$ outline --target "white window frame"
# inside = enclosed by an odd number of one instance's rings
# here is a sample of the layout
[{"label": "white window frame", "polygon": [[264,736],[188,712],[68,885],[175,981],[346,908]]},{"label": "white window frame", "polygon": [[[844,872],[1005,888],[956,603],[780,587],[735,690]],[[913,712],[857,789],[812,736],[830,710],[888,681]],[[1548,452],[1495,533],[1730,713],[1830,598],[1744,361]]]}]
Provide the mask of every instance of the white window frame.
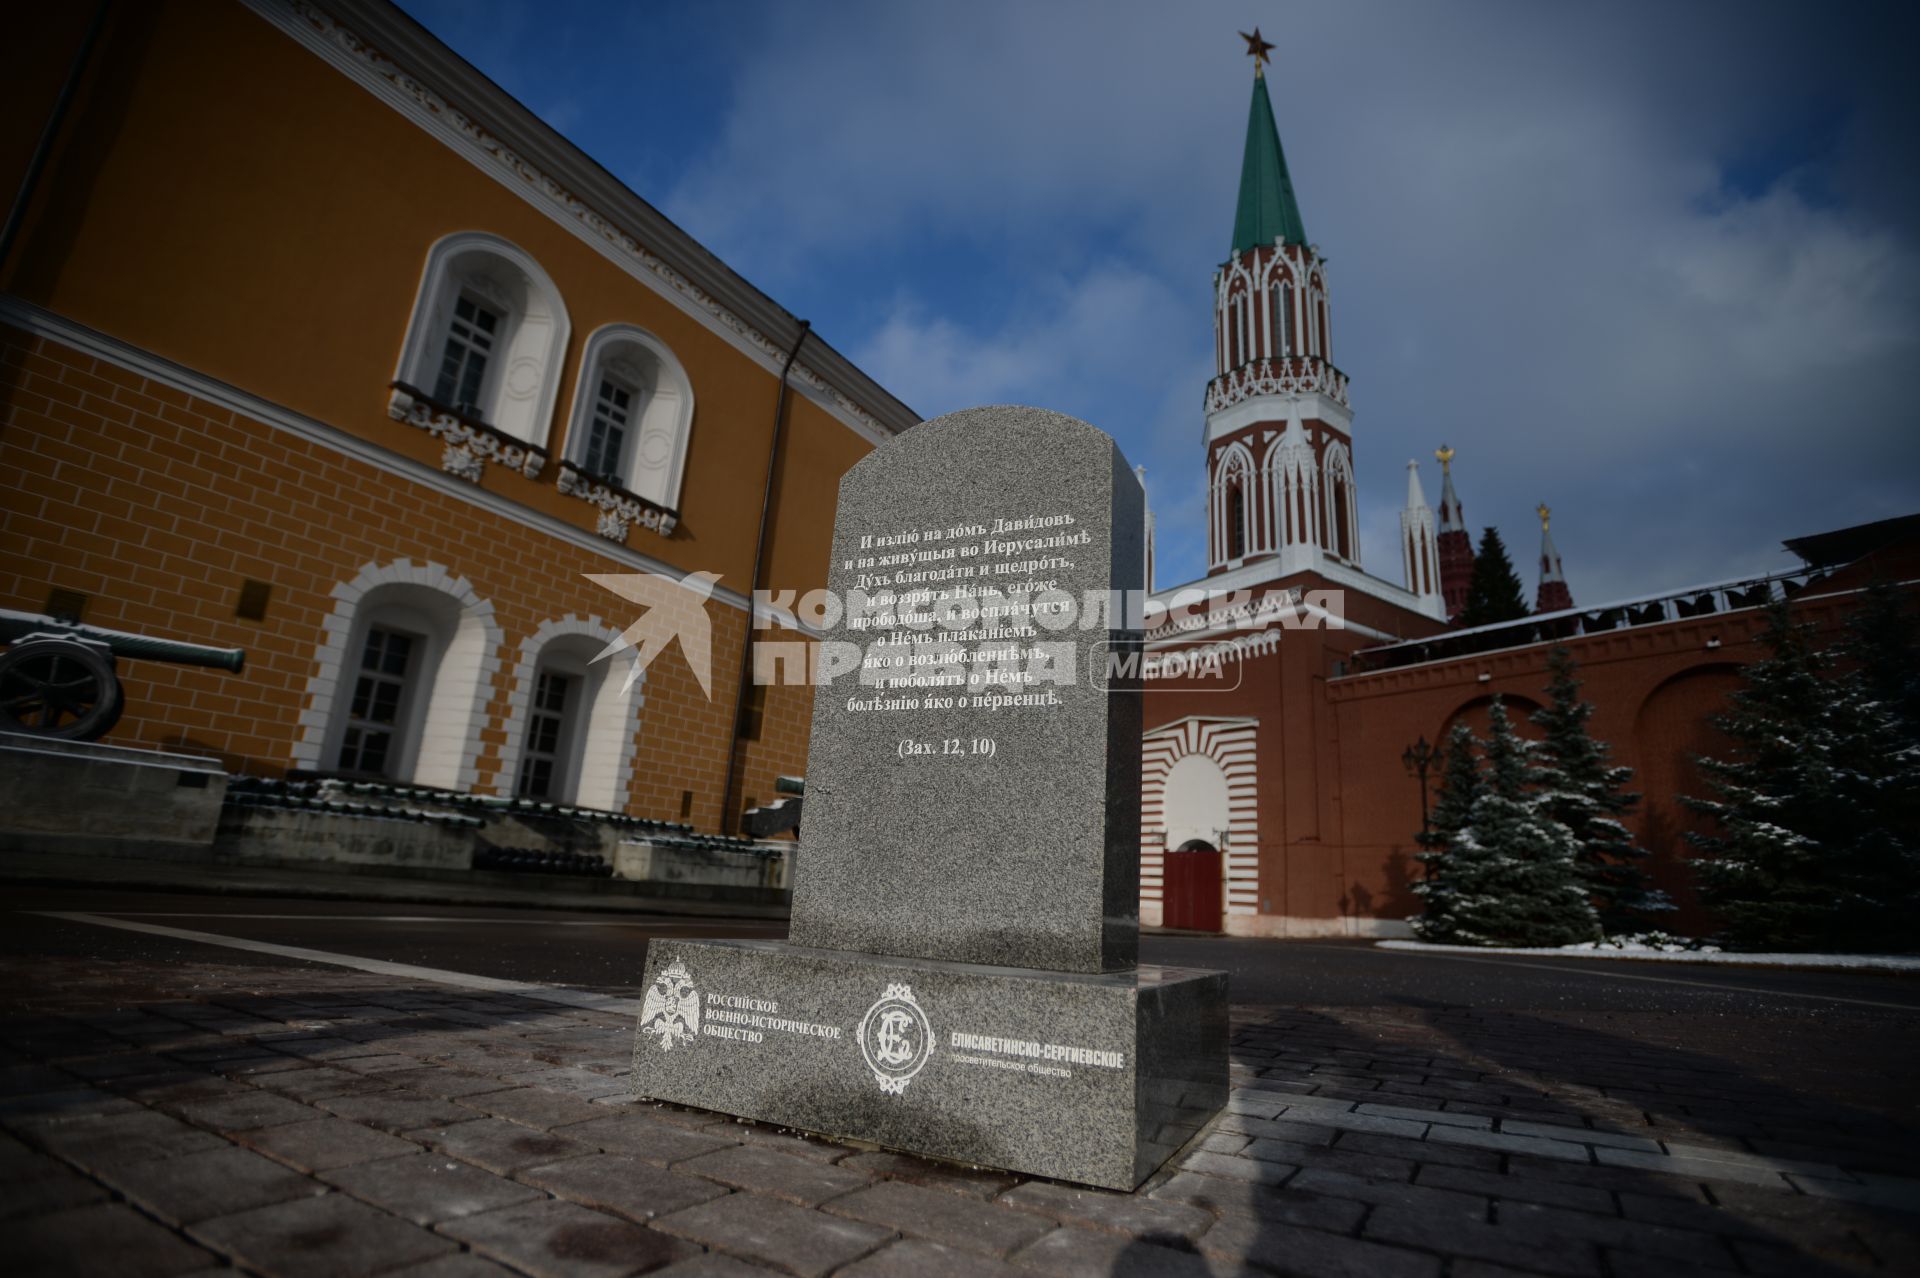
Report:
[{"label": "white window frame", "polygon": [[445,236],[429,249],[394,379],[432,396],[459,297],[469,293],[502,315],[477,408],[484,424],[538,448],[547,446],[571,322],[555,283],[529,254],[497,235],[472,231]]},{"label": "white window frame", "polygon": [[665,343],[648,331],[630,324],[608,324],[591,333],[583,351],[564,443],[566,461],[583,471],[600,383],[609,375],[636,391],[619,471],[610,477],[628,491],[670,511],[679,509],[695,408],[694,390],[682,364]]}]

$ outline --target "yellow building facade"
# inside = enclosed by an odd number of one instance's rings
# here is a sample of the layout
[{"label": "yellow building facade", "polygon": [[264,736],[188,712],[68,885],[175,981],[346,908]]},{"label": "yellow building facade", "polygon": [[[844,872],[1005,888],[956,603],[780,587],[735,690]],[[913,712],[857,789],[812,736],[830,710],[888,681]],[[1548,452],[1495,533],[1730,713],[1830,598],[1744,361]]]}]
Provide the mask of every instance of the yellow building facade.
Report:
[{"label": "yellow building facade", "polygon": [[[743,650],[755,615],[776,640],[795,619],[750,603],[754,586],[802,591],[823,585],[838,478],[869,449],[917,420],[907,407],[408,18],[387,4],[290,0],[178,0],[115,7],[91,34],[89,11],[22,13],[0,61],[19,107],[0,122],[0,181],[25,196],[0,271],[0,606],[248,652],[243,674],[132,660],[120,668],[129,707],[108,741],[212,754],[236,772],[344,772],[486,794],[524,794],[717,829],[804,765],[810,688],[770,686],[736,717]],[[622,660],[590,661],[638,612],[587,575],[713,572],[711,697],[672,651],[627,688]]]}]

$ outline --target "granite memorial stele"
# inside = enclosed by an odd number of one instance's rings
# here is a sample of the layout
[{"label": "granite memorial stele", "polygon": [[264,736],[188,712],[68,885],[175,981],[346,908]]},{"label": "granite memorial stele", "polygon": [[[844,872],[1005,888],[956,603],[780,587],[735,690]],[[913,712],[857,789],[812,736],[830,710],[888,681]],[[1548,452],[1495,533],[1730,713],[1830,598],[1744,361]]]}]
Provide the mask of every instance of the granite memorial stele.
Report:
[{"label": "granite memorial stele", "polygon": [[962,1162],[1117,1189],[1139,1185],[1226,1103],[1227,985],[1225,973],[1137,965],[1141,722],[1136,619],[1122,601],[1144,586],[1143,491],[1115,443],[1092,425],[1038,408],[996,407],[954,412],[885,442],[850,470],[839,487],[829,587],[846,605],[821,642],[789,942],[656,939],[650,944],[631,1084],[636,1095]]}]

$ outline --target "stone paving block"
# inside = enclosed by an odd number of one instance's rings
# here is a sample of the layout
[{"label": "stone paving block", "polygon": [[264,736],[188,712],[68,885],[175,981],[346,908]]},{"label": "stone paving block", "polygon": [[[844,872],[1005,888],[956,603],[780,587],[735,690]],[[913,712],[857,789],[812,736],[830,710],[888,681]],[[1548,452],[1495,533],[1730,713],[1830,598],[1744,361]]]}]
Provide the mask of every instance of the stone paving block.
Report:
[{"label": "stone paving block", "polygon": [[1442,1215],[1456,1213],[1463,1218],[1485,1222],[1489,1217],[1489,1199],[1484,1195],[1395,1180],[1385,1180],[1318,1168],[1309,1168],[1288,1183],[1288,1189],[1306,1193],[1327,1195],[1375,1205],[1393,1205]]},{"label": "stone paving block", "polygon": [[246,1149],[225,1145],[218,1148],[167,1159],[127,1163],[109,1161],[95,1168],[95,1174],[134,1203],[175,1224],[189,1224],[207,1218],[327,1192],[323,1184]]},{"label": "stone paving block", "polygon": [[1563,1141],[1573,1141],[1591,1145],[1640,1150],[1651,1153],[1662,1152],[1659,1142],[1650,1138],[1584,1128],[1515,1120],[1503,1120],[1500,1125],[1502,1132],[1526,1136],[1534,1136]]},{"label": "stone paving block", "polygon": [[468,1244],[477,1252],[539,1278],[611,1278],[651,1270],[696,1254],[696,1249],[679,1240],[575,1204],[548,1199],[448,1222],[440,1227],[443,1232]]},{"label": "stone paving block", "polygon": [[997,1202],[1041,1215],[1061,1222],[1137,1236],[1194,1238],[1206,1230],[1214,1219],[1208,1212],[1191,1206],[1099,1190],[1083,1190],[1046,1182],[1028,1182],[998,1197]]},{"label": "stone paving block", "polygon": [[824,1210],[966,1251],[1002,1258],[1053,1230],[1052,1224],[1043,1218],[927,1188],[891,1180],[829,1201]]},{"label": "stone paving block", "polygon": [[1438,1257],[1380,1243],[1244,1217],[1225,1218],[1196,1242],[1204,1255],[1237,1267],[1255,1266],[1321,1278],[1438,1278],[1442,1267]]},{"label": "stone paving block", "polygon": [[1436,1126],[1429,1130],[1428,1141],[1445,1144],[1462,1145],[1585,1164],[1593,1161],[1587,1146],[1566,1141],[1472,1129]]},{"label": "stone paving block", "polygon": [[[702,1110],[690,1109],[659,1102],[633,1101],[631,1112],[635,1115],[690,1130],[703,1130],[711,1128],[721,1128],[729,1130],[741,1125],[730,1117]],[[727,1143],[739,1143],[730,1137]]]},{"label": "stone paving block", "polygon": [[415,1058],[397,1054],[381,1054],[377,1055],[337,1058],[332,1062],[342,1069],[376,1078],[382,1074],[419,1068],[420,1062]]},{"label": "stone paving block", "polygon": [[1216,1130],[1202,1139],[1197,1146],[1200,1151],[1231,1155],[1238,1153],[1245,1149],[1250,1142],[1250,1138],[1243,1134]]},{"label": "stone paving block", "polygon": [[96,1088],[74,1088],[69,1090],[28,1094],[0,1100],[0,1121],[10,1127],[19,1128],[37,1120],[54,1120],[120,1113],[133,1113],[142,1111],[144,1107],[135,1102]]},{"label": "stone paving block", "polygon": [[453,1242],[340,1194],[330,1193],[322,1197],[305,1198],[205,1220],[189,1227],[191,1236],[236,1258],[243,1267],[276,1278],[332,1278],[336,1275],[373,1273],[456,1251]]},{"label": "stone paving block", "polygon": [[1385,1157],[1352,1149],[1344,1143],[1325,1149],[1279,1141],[1255,1140],[1239,1156],[1250,1159],[1272,1162],[1291,1167],[1312,1166],[1382,1179],[1409,1180],[1416,1164],[1410,1159]]},{"label": "stone paving block", "polygon": [[0,1157],[0,1219],[41,1214],[96,1202],[108,1197],[107,1191],[95,1182],[75,1173],[53,1158],[33,1152],[7,1139]]},{"label": "stone paving block", "polygon": [[649,1278],[765,1278],[774,1271],[716,1252],[710,1252],[669,1265],[653,1273]]},{"label": "stone paving block", "polygon": [[1485,1116],[1449,1111],[1410,1107],[1392,1104],[1362,1103],[1357,1106],[1355,1113],[1402,1119],[1423,1123],[1448,1125],[1485,1129],[1490,1128],[1493,1120]]},{"label": "stone paving block", "polygon": [[384,1278],[516,1278],[514,1271],[467,1252],[457,1252],[396,1270],[386,1271]]},{"label": "stone paving block", "polygon": [[1724,1239],[1710,1233],[1636,1220],[1572,1211],[1537,1204],[1507,1203],[1496,1209],[1501,1232],[1547,1245],[1581,1239],[1609,1249],[1721,1268],[1738,1267]]},{"label": "stone paving block", "polygon": [[733,1194],[663,1217],[655,1222],[655,1229],[805,1278],[816,1278],[868,1254],[893,1237],[892,1230],[811,1211],[774,1199],[752,1194]]},{"label": "stone paving block", "polygon": [[1351,1198],[1299,1191],[1292,1187],[1277,1188],[1199,1174],[1183,1173],[1173,1176],[1152,1192],[1154,1197],[1163,1201],[1187,1203],[1219,1216],[1248,1216],[1263,1220],[1336,1232],[1352,1232],[1366,1211],[1364,1204]]},{"label": "stone paving block", "polygon": [[420,1152],[417,1144],[337,1118],[327,1117],[306,1122],[236,1133],[234,1138],[243,1144],[302,1171],[312,1172]]},{"label": "stone paving block", "polygon": [[117,1077],[106,1081],[106,1087],[130,1099],[148,1105],[155,1105],[235,1095],[245,1086],[231,1082],[222,1075],[177,1067],[169,1070]]},{"label": "stone paving block", "polygon": [[1291,1121],[1261,1119],[1237,1114],[1218,1120],[1217,1131],[1221,1134],[1238,1134],[1254,1139],[1284,1140],[1292,1143],[1331,1146],[1340,1133],[1332,1127]]},{"label": "stone paving block", "polygon": [[605,1109],[575,1095],[561,1093],[538,1087],[515,1087],[471,1095],[461,1102],[470,1109],[543,1130],[574,1123],[594,1121],[606,1117]]},{"label": "stone paving block", "polygon": [[73,1089],[77,1085],[76,1074],[49,1066],[37,1064],[24,1064],[0,1068],[0,1096],[11,1096]]},{"label": "stone paving block", "polygon": [[217,1258],[125,1205],[109,1203],[73,1208],[9,1223],[6,1233],[7,1270],[17,1276],[37,1278],[81,1274],[112,1274],[119,1278],[168,1278],[217,1265]]},{"label": "stone paving block", "polygon": [[[1673,1196],[1693,1201],[1706,1201],[1699,1177],[1594,1164],[1585,1166],[1556,1160],[1534,1158],[1524,1155],[1510,1155],[1506,1173],[1525,1180],[1572,1184],[1610,1191],[1617,1190]],[[1771,1189],[1780,1194],[1793,1193],[1792,1188],[1782,1179]]]},{"label": "stone paving block", "polygon": [[1022,1272],[1003,1262],[978,1254],[934,1243],[911,1239],[897,1242],[837,1272],[843,1278],[1026,1278]]},{"label": "stone paving block", "polygon": [[308,1066],[261,1076],[254,1081],[254,1086],[299,1101],[309,1103],[335,1096],[372,1093],[388,1090],[390,1083],[378,1079],[327,1066]]},{"label": "stone paving block", "polygon": [[221,1139],[159,1112],[142,1108],[129,1112],[38,1119],[20,1126],[30,1141],[59,1156],[84,1167],[108,1160],[123,1163],[178,1155],[221,1146]]},{"label": "stone paving block", "polygon": [[1419,1164],[1436,1163],[1498,1172],[1502,1157],[1499,1152],[1428,1140],[1418,1141],[1357,1131],[1343,1132],[1334,1146],[1335,1150],[1403,1160]]},{"label": "stone paving block", "polygon": [[1460,1192],[1516,1202],[1531,1202],[1615,1215],[1614,1195],[1604,1189],[1543,1179],[1518,1174],[1510,1175],[1437,1165],[1420,1167],[1414,1178],[1415,1185],[1436,1189]]},{"label": "stone paving block", "polygon": [[[1279,1185],[1292,1178],[1300,1170],[1297,1164],[1224,1154],[1211,1153],[1203,1150],[1186,1156],[1179,1166],[1191,1172],[1244,1182]],[[1155,1196],[1163,1196],[1156,1189]]]},{"label": "stone paving block", "polygon": [[1017,1178],[1002,1173],[962,1167],[913,1156],[886,1152],[857,1153],[842,1160],[839,1165],[854,1170],[977,1198],[992,1198],[1018,1183]]},{"label": "stone paving block", "polygon": [[674,1164],[674,1171],[701,1176],[733,1187],[780,1198],[805,1206],[813,1206],[871,1184],[871,1177],[863,1172],[799,1158],[771,1149],[742,1145],[717,1150]]},{"label": "stone paving block", "polygon": [[1781,1172],[1770,1167],[1742,1161],[1667,1156],[1602,1147],[1595,1150],[1595,1156],[1601,1165],[1645,1170],[1710,1181],[1724,1180],[1784,1189],[1790,1188]]},{"label": "stone paving block", "polygon": [[742,1143],[756,1145],[794,1156],[824,1163],[836,1162],[848,1155],[849,1146],[836,1142],[777,1130],[754,1123],[735,1123],[731,1131]]},{"label": "stone paving block", "polygon": [[652,1110],[642,1113],[616,1115],[554,1129],[551,1134],[582,1142],[594,1149],[631,1154],[662,1166],[666,1166],[716,1150],[736,1146],[731,1127],[702,1127],[691,1130],[663,1120]]},{"label": "stone paving block", "polygon": [[1011,1257],[1011,1263],[1029,1273],[1038,1273],[1053,1278],[1214,1278],[1214,1266],[1185,1240],[1149,1241],[1061,1226]]},{"label": "stone paving block", "polygon": [[323,1116],[310,1107],[282,1096],[248,1087],[234,1087],[223,1095],[166,1103],[161,1107],[197,1126],[220,1132],[235,1132],[314,1120]]},{"label": "stone paving block", "polygon": [[501,1119],[483,1118],[444,1127],[426,1128],[409,1134],[411,1139],[460,1159],[501,1174],[510,1174],[522,1168],[554,1162],[566,1158],[598,1152],[596,1146],[555,1133],[542,1133]]},{"label": "stone paving block", "polygon": [[586,1070],[567,1067],[549,1067],[530,1071],[500,1074],[503,1081],[519,1086],[530,1086],[568,1093],[588,1098],[613,1094],[625,1094],[630,1088],[625,1080],[612,1078]]},{"label": "stone paving block", "polygon": [[1290,1106],[1276,1122],[1296,1121],[1311,1128],[1333,1128],[1338,1130],[1419,1139],[1428,1131],[1427,1122],[1321,1108],[1311,1108]]},{"label": "stone paving block", "polygon": [[381,1085],[391,1085],[447,1099],[458,1099],[465,1096],[513,1089],[495,1077],[431,1063],[415,1069],[387,1071],[374,1081]]},{"label": "stone paving block", "polygon": [[1569,1278],[1598,1278],[1603,1273],[1597,1246],[1549,1239],[1544,1242],[1488,1224],[1470,1222],[1450,1213],[1441,1215],[1389,1205],[1376,1207],[1364,1223],[1362,1237],[1405,1247],[1443,1249],[1448,1255],[1477,1259],[1549,1275],[1565,1275]]},{"label": "stone paving block", "polygon": [[516,1179],[573,1202],[642,1222],[727,1194],[728,1188],[697,1176],[665,1170],[630,1154],[590,1154],[520,1171]]},{"label": "stone paving block", "polygon": [[332,1035],[312,1035],[314,1036],[264,1040],[274,1052],[310,1061],[337,1062],[352,1058],[381,1056],[385,1053],[383,1048]]},{"label": "stone paving block", "polygon": [[1818,1197],[1844,1200],[1911,1213],[1920,1213],[1920,1180],[1864,1172],[1847,1181],[1839,1181],[1801,1173],[1790,1174],[1788,1179],[1804,1193]]},{"label": "stone paving block", "polygon": [[477,1117],[474,1111],[452,1101],[420,1093],[396,1089],[362,1094],[329,1097],[317,1102],[319,1107],[342,1118],[394,1134],[430,1127],[451,1125]]},{"label": "stone paving block", "polygon": [[423,1226],[545,1197],[538,1191],[442,1154],[421,1152],[412,1155],[350,1165],[319,1173],[319,1178],[356,1198]]}]

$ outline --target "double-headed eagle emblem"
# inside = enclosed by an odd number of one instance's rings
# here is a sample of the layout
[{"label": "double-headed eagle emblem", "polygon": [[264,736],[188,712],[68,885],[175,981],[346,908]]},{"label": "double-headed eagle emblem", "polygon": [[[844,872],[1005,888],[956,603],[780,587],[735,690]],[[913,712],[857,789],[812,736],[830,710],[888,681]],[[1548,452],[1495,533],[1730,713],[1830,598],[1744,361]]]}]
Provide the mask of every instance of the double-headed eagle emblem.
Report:
[{"label": "double-headed eagle emblem", "polygon": [[670,1049],[679,1043],[691,1043],[699,1033],[700,1003],[689,972],[677,958],[658,977],[645,994],[641,1017],[641,1033],[656,1035],[664,1049]]}]

